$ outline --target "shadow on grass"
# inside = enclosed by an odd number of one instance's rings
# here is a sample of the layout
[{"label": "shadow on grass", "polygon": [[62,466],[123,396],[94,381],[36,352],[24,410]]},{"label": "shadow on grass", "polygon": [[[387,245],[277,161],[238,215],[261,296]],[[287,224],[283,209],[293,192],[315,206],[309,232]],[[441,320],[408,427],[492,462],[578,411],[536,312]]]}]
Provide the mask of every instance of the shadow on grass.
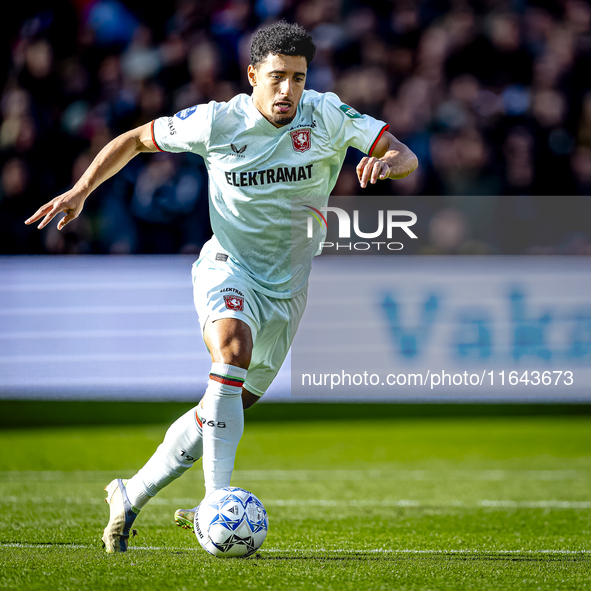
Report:
[{"label": "shadow on grass", "polygon": [[[540,564],[561,563],[574,563],[591,565],[591,555],[586,551],[564,551],[522,552],[504,551],[496,552],[419,550],[415,551],[326,552],[276,553],[264,552],[248,558],[238,558],[234,560],[254,563],[261,562],[277,563],[291,561],[306,561],[318,563],[383,563],[422,562],[439,563],[446,562],[465,563],[488,562],[511,563],[536,563]],[[4,541],[0,544],[0,548],[19,550],[51,549],[60,550],[66,549],[75,550],[102,550],[99,542],[95,545],[78,544],[65,542],[45,542],[29,543]],[[198,548],[150,547],[132,547],[126,555],[137,556],[145,551],[159,553],[194,556]]]},{"label": "shadow on grass", "polygon": [[482,553],[442,552],[409,554],[403,553],[367,553],[360,552],[351,554],[333,555],[307,554],[293,555],[287,554],[281,555],[257,555],[254,559],[265,561],[292,561],[302,560],[322,562],[415,562],[424,561],[439,562],[443,561],[464,562],[491,561],[513,563],[517,562],[544,563],[558,562],[563,563],[591,563],[591,557],[584,555],[566,555],[558,553],[531,554]]}]

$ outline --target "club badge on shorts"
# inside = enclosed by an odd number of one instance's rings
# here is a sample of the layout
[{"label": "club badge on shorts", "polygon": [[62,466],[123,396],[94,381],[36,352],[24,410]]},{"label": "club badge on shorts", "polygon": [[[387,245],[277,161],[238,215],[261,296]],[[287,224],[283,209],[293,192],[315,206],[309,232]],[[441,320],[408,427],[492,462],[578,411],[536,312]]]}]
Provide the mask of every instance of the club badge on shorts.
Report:
[{"label": "club badge on shorts", "polygon": [[293,149],[297,152],[303,153],[311,148],[311,129],[299,129],[290,132],[292,143]]},{"label": "club badge on shorts", "polygon": [[226,308],[231,310],[242,311],[244,310],[244,298],[236,295],[225,295],[223,296]]}]

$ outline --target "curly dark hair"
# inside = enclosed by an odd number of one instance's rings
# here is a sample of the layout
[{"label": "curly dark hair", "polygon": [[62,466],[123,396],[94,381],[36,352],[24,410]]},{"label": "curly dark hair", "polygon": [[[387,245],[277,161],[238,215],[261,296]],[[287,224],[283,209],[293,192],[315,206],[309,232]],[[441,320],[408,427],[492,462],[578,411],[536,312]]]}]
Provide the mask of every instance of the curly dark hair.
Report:
[{"label": "curly dark hair", "polygon": [[266,59],[269,54],[273,55],[304,56],[308,66],[315,56],[316,47],[309,32],[298,24],[292,24],[282,20],[278,22],[264,27],[258,30],[252,37],[250,53],[250,61],[253,66],[257,67]]}]

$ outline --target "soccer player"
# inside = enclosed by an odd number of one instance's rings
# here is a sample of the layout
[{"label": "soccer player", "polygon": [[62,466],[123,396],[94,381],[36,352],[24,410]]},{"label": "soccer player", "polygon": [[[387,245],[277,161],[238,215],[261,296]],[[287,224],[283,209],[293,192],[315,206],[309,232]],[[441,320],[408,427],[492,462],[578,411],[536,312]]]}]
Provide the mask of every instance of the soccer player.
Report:
[{"label": "soccer player", "polygon": [[[209,205],[213,238],[205,244],[193,269],[194,298],[204,340],[213,360],[207,388],[198,406],[183,415],[168,429],[163,442],[141,470],[129,480],[115,479],[105,488],[111,516],[102,537],[107,553],[126,552],[131,526],[143,505],[202,457],[206,494],[230,484],[236,451],[244,426],[243,410],[257,402],[271,384],[286,356],[305,307],[307,283],[313,257],[322,235],[301,249],[292,247],[292,214],[297,204],[316,208],[325,207],[343,163],[347,148],[352,145],[367,154],[355,169],[362,188],[381,179],[406,177],[418,166],[415,155],[387,131],[389,125],[345,106],[335,94],[304,90],[307,69],[316,51],[310,34],[302,27],[282,21],[258,30],[252,38],[248,76],[253,95],[239,94],[227,103],[212,102],[185,109],[173,116],[163,117],[117,137],[104,147],[72,189],[41,207],[26,223],[40,222],[41,229],[62,212],[66,214],[58,223],[58,230],[77,217],[90,193],[140,152],[195,152],[204,158],[209,174]],[[177,524],[192,529],[195,509],[178,509],[174,516]]]}]

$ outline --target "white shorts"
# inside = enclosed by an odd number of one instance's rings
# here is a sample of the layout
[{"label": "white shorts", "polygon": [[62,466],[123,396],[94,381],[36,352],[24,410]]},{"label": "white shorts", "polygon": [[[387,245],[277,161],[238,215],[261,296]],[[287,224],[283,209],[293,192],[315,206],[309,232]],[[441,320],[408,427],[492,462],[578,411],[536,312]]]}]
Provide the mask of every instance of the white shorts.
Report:
[{"label": "white shorts", "polygon": [[224,318],[236,318],[245,322],[251,329],[253,341],[253,348],[251,360],[244,386],[248,391],[258,396],[262,396],[268,388],[280,369],[287,355],[305,308],[307,296],[306,291],[291,299],[279,299],[269,297],[254,290],[244,281],[242,271],[229,257],[225,261],[223,255],[215,260],[216,253],[208,253],[193,264],[192,273],[194,301],[203,334],[207,320],[214,321]]}]

